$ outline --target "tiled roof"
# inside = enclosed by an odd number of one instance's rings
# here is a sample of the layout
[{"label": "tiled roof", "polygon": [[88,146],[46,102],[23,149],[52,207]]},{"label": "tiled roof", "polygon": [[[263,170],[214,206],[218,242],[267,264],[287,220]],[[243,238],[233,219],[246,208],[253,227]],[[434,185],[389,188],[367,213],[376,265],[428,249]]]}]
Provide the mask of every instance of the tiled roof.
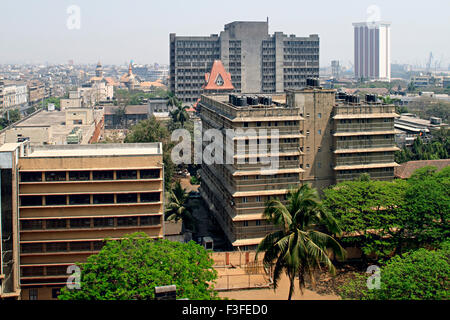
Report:
[{"label": "tiled roof", "polygon": [[450,159],[444,159],[440,160],[424,160],[410,161],[402,164],[394,169],[394,173],[395,177],[403,179],[407,179],[412,175],[414,171],[420,168],[427,166],[432,166],[437,167],[438,171],[450,165]]},{"label": "tiled roof", "polygon": [[[226,71],[221,61],[219,60],[215,60],[211,69],[211,72],[205,74],[205,84],[203,87],[204,90],[233,90],[234,88],[231,81],[231,74]],[[220,79],[220,86],[218,79]]]}]

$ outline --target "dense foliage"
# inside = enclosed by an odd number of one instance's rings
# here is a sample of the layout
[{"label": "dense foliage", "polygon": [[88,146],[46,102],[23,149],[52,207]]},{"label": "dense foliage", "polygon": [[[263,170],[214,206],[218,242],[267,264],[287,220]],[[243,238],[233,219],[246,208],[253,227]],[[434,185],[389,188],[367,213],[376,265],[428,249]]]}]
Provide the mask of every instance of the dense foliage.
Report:
[{"label": "dense foliage", "polygon": [[366,300],[370,299],[379,300],[446,300],[450,299],[450,247],[448,241],[439,250],[427,250],[423,248],[391,258],[385,265],[380,268],[380,287],[368,290],[367,281],[369,274],[356,274],[339,288],[339,293],[343,299],[359,299]]},{"label": "dense foliage", "polygon": [[86,263],[80,264],[81,270],[81,289],[71,289],[63,288],[58,298],[62,300],[143,300],[154,299],[154,290],[155,286],[176,285],[177,289],[177,299],[186,298],[193,300],[207,300],[216,298],[216,294],[212,287],[218,273],[212,268],[213,262],[206,250],[193,242],[185,243],[174,242],[166,240],[153,240],[143,233],[136,233],[119,240],[108,240],[103,248],[98,254],[90,256]]},{"label": "dense foliage", "polygon": [[338,221],[344,233],[342,242],[348,246],[356,245],[362,249],[364,255],[374,254],[381,258],[386,258],[395,252],[400,254],[406,244],[418,246],[431,245],[444,241],[449,235],[448,224],[450,209],[450,167],[445,168],[438,172],[432,167],[426,167],[416,171],[409,180],[381,181],[364,180],[343,182],[324,190],[324,204],[331,211]]},{"label": "dense foliage", "polygon": [[446,128],[442,128],[438,131],[434,131],[432,139],[428,143],[424,143],[423,139],[419,136],[413,143],[411,147],[406,147],[399,151],[395,152],[395,161],[398,163],[403,163],[408,161],[417,160],[431,160],[446,159],[450,158],[450,130]]}]

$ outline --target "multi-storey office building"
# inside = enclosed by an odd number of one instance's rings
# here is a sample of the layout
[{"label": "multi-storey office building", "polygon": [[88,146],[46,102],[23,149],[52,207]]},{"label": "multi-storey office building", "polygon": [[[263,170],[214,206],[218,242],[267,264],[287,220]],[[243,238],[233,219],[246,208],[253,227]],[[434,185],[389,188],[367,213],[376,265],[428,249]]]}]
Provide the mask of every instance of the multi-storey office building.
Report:
[{"label": "multi-storey office building", "polygon": [[353,23],[354,29],[354,64],[355,78],[373,79],[390,81],[391,75],[391,53],[390,44],[391,40],[390,31],[390,22],[371,22]]},{"label": "multi-storey office building", "polygon": [[236,92],[247,93],[261,92],[266,93],[280,93],[289,88],[300,88],[306,84],[306,78],[319,77],[319,35],[311,35],[307,37],[297,37],[293,35],[286,35],[281,32],[276,32],[271,36],[268,31],[268,22],[237,22],[228,23],[220,34],[203,37],[187,37],[170,34],[170,90],[185,102],[194,102],[200,97],[205,72],[209,72],[215,60],[221,60],[226,70],[230,72],[233,84]]},{"label": "multi-storey office building", "polygon": [[[275,230],[273,226],[267,223],[262,215],[267,199],[274,197],[284,199],[290,188],[299,185],[303,171],[300,167],[300,141],[303,137],[300,131],[300,123],[302,119],[298,108],[292,108],[280,103],[272,102],[270,98],[259,104],[257,97],[250,105],[242,106],[229,102],[229,95],[202,95],[198,107],[201,116],[203,133],[210,129],[219,129],[225,137],[226,130],[244,130],[245,135],[233,137],[233,161],[225,161],[227,155],[224,154],[224,164],[216,163],[209,165],[202,165],[202,178],[201,193],[206,200],[233,247],[244,249],[253,249],[267,233]],[[262,167],[267,169],[268,164],[263,163],[263,158],[270,156],[276,138],[279,143],[279,154],[277,170],[261,171]],[[238,143],[244,148],[246,152],[239,152]],[[261,149],[262,144],[267,145],[267,150]]]},{"label": "multi-storey office building", "polygon": [[[20,282],[22,299],[50,299],[56,297],[60,288],[65,285],[68,277],[67,268],[76,262],[83,262],[91,255],[100,251],[105,238],[119,239],[126,234],[141,231],[154,238],[163,238],[163,168],[161,143],[146,144],[74,145],[35,147],[24,151],[18,159],[16,187],[18,200],[19,241],[20,249]],[[22,144],[13,144],[20,148]]]},{"label": "multi-storey office building", "polygon": [[320,189],[345,180],[351,180],[358,177],[363,173],[369,174],[372,179],[378,179],[389,180],[394,178],[394,169],[397,165],[394,160],[394,152],[400,149],[396,148],[395,138],[394,119],[399,116],[395,112],[395,106],[378,102],[375,96],[369,95],[364,101],[360,101],[359,97],[311,86],[298,90],[291,90],[287,92],[287,102],[300,108],[302,115],[305,119],[301,129],[305,136],[304,143],[302,147],[303,154],[301,167],[305,170],[304,177],[304,182],[309,181],[316,187]]},{"label": "multi-storey office building", "polygon": [[[240,153],[235,145],[234,164],[222,164],[202,165],[202,177],[201,194],[211,205],[212,211],[233,246],[242,249],[253,249],[265,235],[275,229],[262,218],[266,201],[271,197],[284,198],[290,187],[308,183],[319,190],[342,181],[355,179],[363,173],[368,173],[372,179],[394,179],[394,152],[398,149],[395,144],[394,118],[398,116],[395,112],[395,106],[383,104],[370,95],[364,102],[360,102],[357,97],[338,94],[333,90],[319,88],[313,84],[300,90],[287,90],[285,104],[251,105],[234,102],[226,96],[202,95],[198,104],[204,132],[212,127],[225,133],[225,129],[254,129],[258,134],[263,128],[268,130],[268,139],[274,138],[269,129],[279,129],[279,169],[270,175],[264,175],[261,171],[263,164],[259,161],[264,155],[257,149],[261,138],[252,137],[257,143],[252,145],[250,138],[234,138],[245,140],[245,153]],[[242,157],[246,159],[257,158],[257,163],[252,163],[247,159],[243,164],[236,161]]]}]

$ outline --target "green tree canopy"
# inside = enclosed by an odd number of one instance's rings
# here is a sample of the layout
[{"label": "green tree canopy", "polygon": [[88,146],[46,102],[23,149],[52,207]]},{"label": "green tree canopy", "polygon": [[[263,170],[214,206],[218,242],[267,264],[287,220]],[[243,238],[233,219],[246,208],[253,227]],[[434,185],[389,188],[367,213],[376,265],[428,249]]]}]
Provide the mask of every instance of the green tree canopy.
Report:
[{"label": "green tree canopy", "polygon": [[342,242],[351,245],[358,245],[366,256],[367,255],[374,253],[381,257],[388,256],[399,243],[399,235],[397,231],[401,226],[401,221],[400,217],[403,206],[404,196],[407,184],[402,179],[394,182],[366,180],[366,181],[360,179],[359,181],[349,181],[343,182],[324,190],[324,204],[331,211],[338,221],[344,233],[342,238]]},{"label": "green tree canopy", "polygon": [[450,300],[450,252],[448,242],[437,250],[427,250],[423,248],[407,253],[402,256],[398,255],[390,259],[385,265],[380,268],[380,288],[368,290],[367,284],[368,274],[356,274],[354,278],[349,280],[339,288],[339,293],[343,299],[380,300]]},{"label": "green tree canopy", "polygon": [[187,244],[165,240],[153,240],[143,233],[136,233],[128,236],[121,240],[108,240],[103,248],[98,254],[90,256],[86,263],[78,264],[81,269],[81,288],[70,290],[66,287],[62,289],[58,299],[63,300],[143,300],[154,299],[154,290],[155,286],[177,285],[177,299],[186,298],[193,300],[204,300],[215,299],[214,282],[217,277],[217,273],[212,267],[213,261],[205,249],[191,241]]}]

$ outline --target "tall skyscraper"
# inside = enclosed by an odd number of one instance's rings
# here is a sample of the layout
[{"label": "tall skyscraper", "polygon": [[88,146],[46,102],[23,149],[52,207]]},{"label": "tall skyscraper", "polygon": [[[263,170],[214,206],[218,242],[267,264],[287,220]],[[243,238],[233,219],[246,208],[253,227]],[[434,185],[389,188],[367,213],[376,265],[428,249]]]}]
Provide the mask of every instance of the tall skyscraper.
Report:
[{"label": "tall skyscraper", "polygon": [[390,81],[391,74],[390,49],[390,23],[384,22],[363,22],[361,23],[353,23],[354,29],[354,62],[355,78],[373,79]]},{"label": "tall skyscraper", "polygon": [[278,32],[270,35],[268,29],[268,21],[260,22],[252,22],[238,21],[227,24],[219,35],[214,35],[201,37],[181,36],[170,34],[170,89],[179,98],[185,102],[194,102],[200,97],[205,73],[209,72],[215,60],[221,60],[224,67],[231,75],[232,81],[236,92],[247,93],[269,93],[282,92],[286,89],[295,89],[305,86],[307,78],[319,78],[319,36],[315,34],[308,37],[299,37]]}]

